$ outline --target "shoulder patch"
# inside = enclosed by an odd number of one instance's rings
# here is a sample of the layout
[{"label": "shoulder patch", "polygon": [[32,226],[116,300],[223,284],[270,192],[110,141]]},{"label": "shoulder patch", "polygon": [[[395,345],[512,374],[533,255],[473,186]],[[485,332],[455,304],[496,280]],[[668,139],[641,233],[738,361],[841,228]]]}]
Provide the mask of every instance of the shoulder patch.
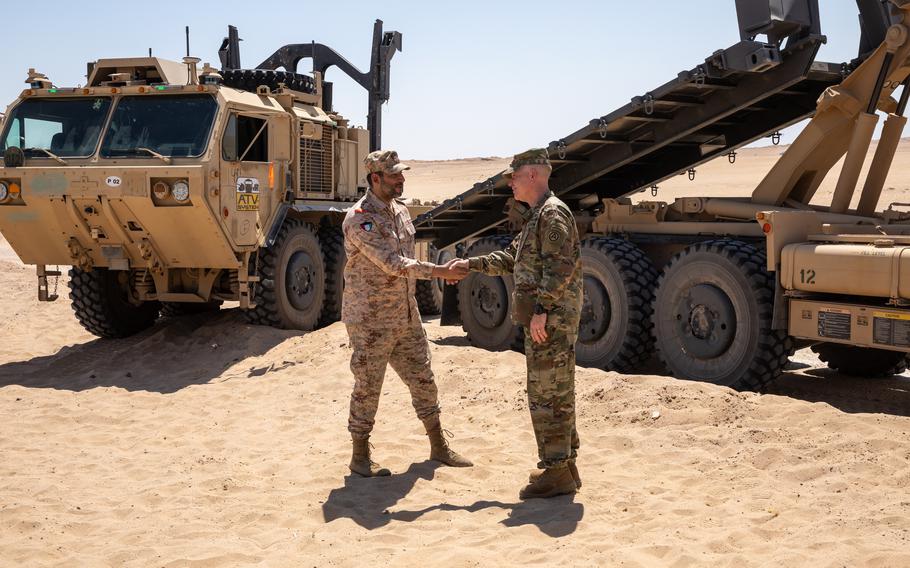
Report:
[{"label": "shoulder patch", "polygon": [[360,224],[361,229],[366,232],[372,232],[373,228],[373,223],[369,221]]},{"label": "shoulder patch", "polygon": [[560,241],[563,235],[564,234],[560,232],[555,230],[552,230],[548,232],[547,236],[547,240],[554,243]]}]

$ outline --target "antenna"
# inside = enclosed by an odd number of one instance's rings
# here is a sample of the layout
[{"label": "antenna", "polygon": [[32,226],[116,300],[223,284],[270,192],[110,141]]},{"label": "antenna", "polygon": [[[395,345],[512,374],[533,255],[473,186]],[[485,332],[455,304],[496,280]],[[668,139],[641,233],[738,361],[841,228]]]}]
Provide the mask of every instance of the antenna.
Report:
[{"label": "antenna", "polygon": [[189,57],[190,55],[190,27],[186,25],[185,29],[186,39],[186,56]]},{"label": "antenna", "polygon": [[150,48],[152,47],[148,48],[148,51],[149,57],[152,57],[152,48]]}]

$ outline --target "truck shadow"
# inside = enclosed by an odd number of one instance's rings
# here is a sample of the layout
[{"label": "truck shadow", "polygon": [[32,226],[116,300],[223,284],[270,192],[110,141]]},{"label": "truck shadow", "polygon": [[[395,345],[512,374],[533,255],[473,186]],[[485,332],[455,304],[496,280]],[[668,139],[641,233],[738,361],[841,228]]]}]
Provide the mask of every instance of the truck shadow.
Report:
[{"label": "truck shadow", "polygon": [[[785,372],[775,381],[760,391],[761,393],[782,396],[814,403],[818,402],[825,403],[846,413],[883,413],[898,416],[910,416],[910,376],[902,375],[878,378],[866,378],[843,375],[826,367],[821,367],[798,361],[791,361],[787,366]],[[652,358],[635,371],[640,374],[672,377],[656,358]]]},{"label": "truck shadow", "polygon": [[828,404],[846,413],[883,413],[898,416],[910,416],[910,378],[903,375],[880,378],[866,378],[846,376],[826,368],[809,368],[796,372],[792,371],[786,372],[761,392],[765,394],[779,395],[811,402],[820,402]]},{"label": "truck shadow", "polygon": [[255,377],[294,364],[274,362],[260,369],[248,366],[226,375],[225,371],[245,359],[263,354],[287,339],[301,333],[245,324],[240,310],[226,309],[217,312],[161,319],[151,328],[131,337],[122,339],[98,339],[85,343],[64,347],[54,354],[0,365],[0,387],[15,385],[32,388],[49,388],[61,390],[80,391],[101,387],[114,387],[132,391],[145,391],[166,394],[176,392],[191,385],[206,384],[216,377],[222,379]]}]

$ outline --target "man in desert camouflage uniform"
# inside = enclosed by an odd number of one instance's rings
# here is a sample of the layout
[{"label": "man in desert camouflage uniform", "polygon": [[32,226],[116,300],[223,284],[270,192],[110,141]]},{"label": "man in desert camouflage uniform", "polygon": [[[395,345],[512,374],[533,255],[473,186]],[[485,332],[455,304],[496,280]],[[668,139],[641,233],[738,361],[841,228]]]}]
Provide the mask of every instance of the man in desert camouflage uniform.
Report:
[{"label": "man in desert camouflage uniform", "polygon": [[352,349],[351,369],[356,379],[350,402],[349,429],[353,439],[353,454],[350,470],[366,477],[391,475],[388,470],[371,461],[368,438],[373,427],[387,364],[391,365],[409,388],[415,412],[425,425],[431,446],[430,459],[452,466],[467,467],[473,464],[449,448],[443,434],[439,418],[440,411],[427,338],[422,326],[415,295],[416,280],[453,276],[447,267],[415,260],[415,231],[408,209],[396,199],[402,196],[406,164],[401,164],[395,151],[377,151],[368,155],[365,160],[370,189],[348,212],[343,223],[344,243],[347,260],[344,271],[342,321],[346,324]]},{"label": "man in desert camouflage uniform", "polygon": [[510,167],[503,175],[508,178],[516,200],[531,207],[524,212],[525,224],[521,233],[506,249],[455,263],[452,267],[454,271],[476,271],[490,276],[513,275],[512,318],[515,324],[524,326],[528,400],[540,460],[538,467],[545,471],[532,473],[527,486],[520,493],[521,498],[548,497],[574,492],[582,486],[575,463],[579,442],[575,424],[575,348],[583,299],[582,271],[579,236],[574,218],[569,207],[550,192],[548,182],[552,169],[546,149],[534,149],[515,156]]}]

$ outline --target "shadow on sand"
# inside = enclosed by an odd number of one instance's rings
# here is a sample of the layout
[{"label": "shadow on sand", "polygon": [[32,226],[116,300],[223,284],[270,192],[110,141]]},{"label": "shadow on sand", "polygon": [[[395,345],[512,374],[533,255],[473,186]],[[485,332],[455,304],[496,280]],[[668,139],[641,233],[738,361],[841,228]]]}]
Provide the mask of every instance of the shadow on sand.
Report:
[{"label": "shadow on sand", "polygon": [[[760,392],[764,394],[772,394],[812,402],[826,403],[846,413],[883,413],[898,416],[910,416],[910,377],[903,375],[879,378],[868,378],[848,376],[824,367],[820,368],[800,361],[791,361],[782,375]],[[645,374],[671,377],[655,358],[647,362],[636,374]]]},{"label": "shadow on sand", "polygon": [[768,394],[780,395],[812,402],[826,403],[846,413],[883,413],[898,416],[910,416],[910,378],[902,375],[880,378],[865,378],[846,376],[826,368],[810,368],[800,372],[786,372],[762,392]]},{"label": "shadow on sand", "polygon": [[507,527],[533,525],[546,535],[553,537],[565,536],[575,531],[584,513],[584,505],[574,502],[573,495],[544,500],[538,499],[514,503],[505,503],[497,501],[478,501],[470,505],[456,505],[444,503],[413,511],[405,510],[389,511],[395,504],[406,496],[420,479],[432,480],[439,465],[436,461],[426,461],[411,465],[406,472],[383,478],[366,479],[356,475],[346,476],[344,486],[331,491],[323,507],[324,520],[328,523],[341,518],[349,518],[363,528],[373,530],[387,525],[393,521],[404,522],[414,522],[424,515],[433,511],[466,511],[471,513],[493,508],[508,511],[508,516],[500,522]]},{"label": "shadow on sand", "polygon": [[[151,328],[131,337],[122,339],[98,339],[81,344],[64,347],[54,354],[0,365],[0,387],[15,385],[33,388],[50,388],[62,390],[81,391],[99,387],[118,387],[130,391],[173,393],[191,385],[208,383],[214,378],[233,378],[222,376],[225,370],[246,358],[262,355],[283,341],[301,333],[246,324],[239,309],[228,309],[217,312],[162,319]],[[254,377],[295,363],[276,361],[262,368],[245,367],[238,376]]]}]

